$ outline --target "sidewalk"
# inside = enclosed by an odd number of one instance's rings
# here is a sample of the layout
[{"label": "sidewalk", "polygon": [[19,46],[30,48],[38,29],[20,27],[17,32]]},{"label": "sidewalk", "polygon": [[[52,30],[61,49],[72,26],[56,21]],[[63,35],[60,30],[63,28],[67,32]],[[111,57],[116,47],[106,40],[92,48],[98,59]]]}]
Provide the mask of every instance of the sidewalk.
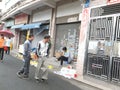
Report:
[{"label": "sidewalk", "polygon": [[[89,85],[93,87],[98,88],[102,90],[120,90],[120,87],[111,83],[110,83],[106,81],[99,80],[86,75],[85,75],[81,77],[79,76],[76,78],[73,79],[76,80],[87,85]],[[56,71],[60,71],[62,67],[58,66],[60,65],[60,62],[54,57],[50,57],[52,58],[49,58],[45,64],[52,72]],[[21,55],[16,51],[18,50],[13,50],[12,52],[11,50],[11,55],[16,57],[22,60],[22,55]],[[31,65],[36,66],[37,64],[37,62],[35,61],[31,61]],[[67,66],[66,63],[64,66],[68,67]],[[73,66],[74,67],[75,67],[74,63]]]},{"label": "sidewalk", "polygon": [[116,82],[116,84],[112,82],[105,81],[98,79],[94,78],[91,76],[84,75],[84,77],[79,77],[74,80],[78,80],[79,81],[87,84],[98,88],[104,90],[120,90],[120,85],[119,87],[120,84],[117,84]]}]

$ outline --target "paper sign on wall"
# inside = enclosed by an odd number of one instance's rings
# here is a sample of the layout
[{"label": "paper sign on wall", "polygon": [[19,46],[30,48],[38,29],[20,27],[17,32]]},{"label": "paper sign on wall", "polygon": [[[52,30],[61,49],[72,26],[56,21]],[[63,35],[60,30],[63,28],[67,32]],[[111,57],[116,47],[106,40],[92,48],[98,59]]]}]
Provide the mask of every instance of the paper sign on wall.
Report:
[{"label": "paper sign on wall", "polygon": [[120,3],[120,0],[108,0],[108,4],[110,5],[111,4]]}]

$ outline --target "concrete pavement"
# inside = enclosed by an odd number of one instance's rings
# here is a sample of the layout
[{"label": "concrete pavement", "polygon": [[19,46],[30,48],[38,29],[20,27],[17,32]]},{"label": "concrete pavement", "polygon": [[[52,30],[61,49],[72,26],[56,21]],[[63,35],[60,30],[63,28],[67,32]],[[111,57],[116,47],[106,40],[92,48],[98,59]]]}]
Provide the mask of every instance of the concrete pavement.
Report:
[{"label": "concrete pavement", "polygon": [[54,74],[52,73],[49,74],[49,78],[47,82],[43,83],[36,83],[33,77],[34,77],[35,68],[33,67],[30,68],[30,78],[27,80],[23,80],[19,78],[16,76],[16,72],[19,70],[22,65],[22,61],[16,58],[11,56],[5,55],[4,62],[2,63],[0,63],[0,90],[88,90],[89,87],[89,90],[100,90],[87,85],[84,85],[81,83],[74,82],[74,84],[70,79],[70,81]]}]

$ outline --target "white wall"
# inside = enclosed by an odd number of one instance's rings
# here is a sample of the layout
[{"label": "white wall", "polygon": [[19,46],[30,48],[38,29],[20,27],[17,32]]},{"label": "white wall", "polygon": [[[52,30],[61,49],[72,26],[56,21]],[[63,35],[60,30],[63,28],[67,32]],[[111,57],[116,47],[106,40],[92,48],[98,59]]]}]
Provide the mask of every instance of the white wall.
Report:
[{"label": "white wall", "polygon": [[3,7],[2,12],[4,12],[9,9],[9,8],[15,4],[19,1],[21,0],[2,0],[2,5],[3,3],[2,7],[2,9]]},{"label": "white wall", "polygon": [[80,1],[76,1],[76,2],[71,3],[59,6],[57,9],[57,17],[68,16],[69,15],[78,14],[82,12],[82,7]]},{"label": "white wall", "polygon": [[32,22],[36,22],[41,21],[50,20],[51,18],[52,13],[52,9],[48,9],[46,10],[34,13],[33,15],[33,19]]}]

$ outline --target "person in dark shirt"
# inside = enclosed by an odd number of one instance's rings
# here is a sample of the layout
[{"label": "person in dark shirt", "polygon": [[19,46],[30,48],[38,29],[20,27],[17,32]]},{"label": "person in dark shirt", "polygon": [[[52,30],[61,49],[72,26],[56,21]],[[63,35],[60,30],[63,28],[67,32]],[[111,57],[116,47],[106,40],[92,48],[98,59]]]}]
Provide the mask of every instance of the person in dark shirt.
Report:
[{"label": "person in dark shirt", "polygon": [[21,78],[28,78],[29,76],[29,71],[30,61],[31,55],[30,55],[32,47],[31,46],[32,40],[33,42],[34,36],[33,35],[29,35],[29,39],[25,41],[24,46],[24,50],[23,55],[24,61],[25,61],[23,66],[21,70],[17,72],[17,76]]}]

